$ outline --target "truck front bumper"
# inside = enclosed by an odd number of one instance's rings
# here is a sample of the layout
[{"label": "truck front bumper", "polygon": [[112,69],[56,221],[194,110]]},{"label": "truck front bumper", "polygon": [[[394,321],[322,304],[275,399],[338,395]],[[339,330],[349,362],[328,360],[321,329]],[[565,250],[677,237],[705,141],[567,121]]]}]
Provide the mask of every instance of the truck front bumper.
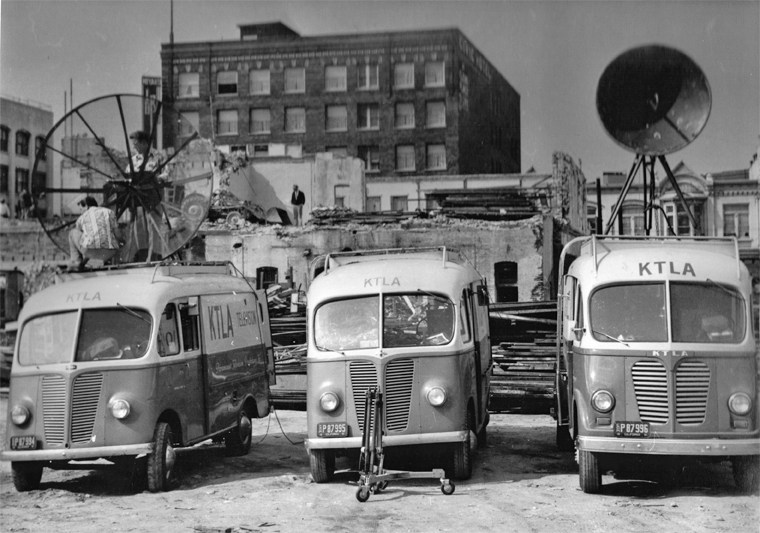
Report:
[{"label": "truck front bumper", "polygon": [[153,443],[144,443],[131,445],[97,447],[91,448],[69,449],[25,450],[19,450],[15,451],[7,450],[0,453],[0,460],[17,462],[22,461],[58,461],[83,460],[123,456],[134,456],[151,453],[153,450]]},{"label": "truck front bumper", "polygon": [[[450,443],[455,443],[464,442],[467,437],[467,431],[455,431],[451,432],[433,433],[390,436],[383,436],[382,443],[384,447],[416,445]],[[344,438],[307,438],[304,443],[307,451],[311,449],[342,449],[361,448],[362,444],[362,437],[346,437]]]},{"label": "truck front bumper", "polygon": [[672,439],[650,438],[643,439],[631,438],[600,437],[578,436],[578,449],[591,452],[666,455],[706,456],[760,455],[760,439],[756,438],[746,439]]}]

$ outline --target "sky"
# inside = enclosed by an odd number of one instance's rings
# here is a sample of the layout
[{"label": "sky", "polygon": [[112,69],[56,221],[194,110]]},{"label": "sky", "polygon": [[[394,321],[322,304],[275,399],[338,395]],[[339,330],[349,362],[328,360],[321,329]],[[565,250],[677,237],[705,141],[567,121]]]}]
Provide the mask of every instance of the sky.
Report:
[{"label": "sky", "polygon": [[[344,0],[340,1],[174,0],[174,41],[179,42],[239,40],[239,24],[282,21],[303,36],[458,27],[518,92],[521,98],[521,168],[524,173],[532,167],[539,173],[551,173],[552,153],[561,150],[580,163],[587,180],[594,180],[606,172],[628,172],[635,156],[612,141],[600,122],[595,106],[597,85],[604,70],[615,57],[634,47],[656,43],[675,48],[690,57],[705,73],[713,94],[710,117],[700,136],[687,147],[666,157],[672,168],[682,161],[698,174],[747,168],[760,143],[760,1],[642,0]],[[75,107],[97,97],[117,93],[140,93],[142,75],[160,76],[160,48],[170,35],[170,0],[0,0],[0,93],[52,105],[56,122],[63,117],[65,96],[72,82]]]}]

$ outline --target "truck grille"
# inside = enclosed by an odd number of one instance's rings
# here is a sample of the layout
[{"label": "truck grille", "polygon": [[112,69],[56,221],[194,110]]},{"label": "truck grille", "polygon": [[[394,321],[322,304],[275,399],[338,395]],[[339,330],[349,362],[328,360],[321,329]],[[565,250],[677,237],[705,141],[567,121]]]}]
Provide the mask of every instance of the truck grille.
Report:
[{"label": "truck grille", "polygon": [[414,372],[414,361],[409,359],[391,361],[387,366],[385,372],[385,391],[386,427],[388,431],[403,431],[408,427]]},{"label": "truck grille", "polygon": [[637,361],[632,367],[631,373],[641,421],[649,422],[655,424],[664,424],[668,422],[668,395],[667,372],[664,366],[656,361]]},{"label": "truck grille", "polygon": [[[414,361],[407,359],[390,361],[385,369],[385,388],[384,392],[385,410],[385,426],[388,431],[404,431],[408,426],[414,375]],[[368,389],[377,385],[377,369],[373,363],[365,361],[355,361],[350,363],[349,370],[354,402],[359,428],[364,432],[365,396]]]},{"label": "truck grille", "polygon": [[705,419],[710,380],[710,370],[705,363],[698,361],[687,361],[680,364],[676,371],[676,420],[683,425],[698,425],[703,423]]},{"label": "truck grille", "polygon": [[103,375],[98,373],[83,374],[75,379],[73,388],[72,401],[71,426],[71,443],[84,443],[90,441],[100,401],[100,397],[103,379]]},{"label": "truck grille", "polygon": [[42,377],[42,416],[44,427],[45,441],[47,445],[56,444],[63,444],[64,440],[64,432],[66,408],[66,383],[62,376],[51,375]]}]

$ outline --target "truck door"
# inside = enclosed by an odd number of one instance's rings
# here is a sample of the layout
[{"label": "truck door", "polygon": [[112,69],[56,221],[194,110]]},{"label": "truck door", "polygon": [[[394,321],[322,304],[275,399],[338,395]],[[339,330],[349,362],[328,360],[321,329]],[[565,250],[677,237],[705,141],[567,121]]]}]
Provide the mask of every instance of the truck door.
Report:
[{"label": "truck door", "polygon": [[490,375],[492,359],[489,323],[488,292],[485,284],[473,285],[473,290],[469,291],[470,301],[470,306],[473,311],[473,333],[475,342],[477,362],[476,367],[478,374],[478,383],[479,417],[484,417],[488,404],[490,385]]}]

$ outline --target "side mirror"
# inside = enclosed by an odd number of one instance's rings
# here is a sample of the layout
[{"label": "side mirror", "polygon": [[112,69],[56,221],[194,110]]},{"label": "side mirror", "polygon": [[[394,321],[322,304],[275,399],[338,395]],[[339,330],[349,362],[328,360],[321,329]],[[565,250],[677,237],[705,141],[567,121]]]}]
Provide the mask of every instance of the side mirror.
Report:
[{"label": "side mirror", "polygon": [[486,285],[478,285],[477,290],[478,305],[483,306],[487,305],[488,301],[488,290]]},{"label": "side mirror", "polygon": [[565,338],[569,339],[571,335],[576,341],[580,341],[582,337],[584,332],[584,328],[578,327],[576,325],[576,320],[568,320],[567,323],[567,330],[565,334]]}]

